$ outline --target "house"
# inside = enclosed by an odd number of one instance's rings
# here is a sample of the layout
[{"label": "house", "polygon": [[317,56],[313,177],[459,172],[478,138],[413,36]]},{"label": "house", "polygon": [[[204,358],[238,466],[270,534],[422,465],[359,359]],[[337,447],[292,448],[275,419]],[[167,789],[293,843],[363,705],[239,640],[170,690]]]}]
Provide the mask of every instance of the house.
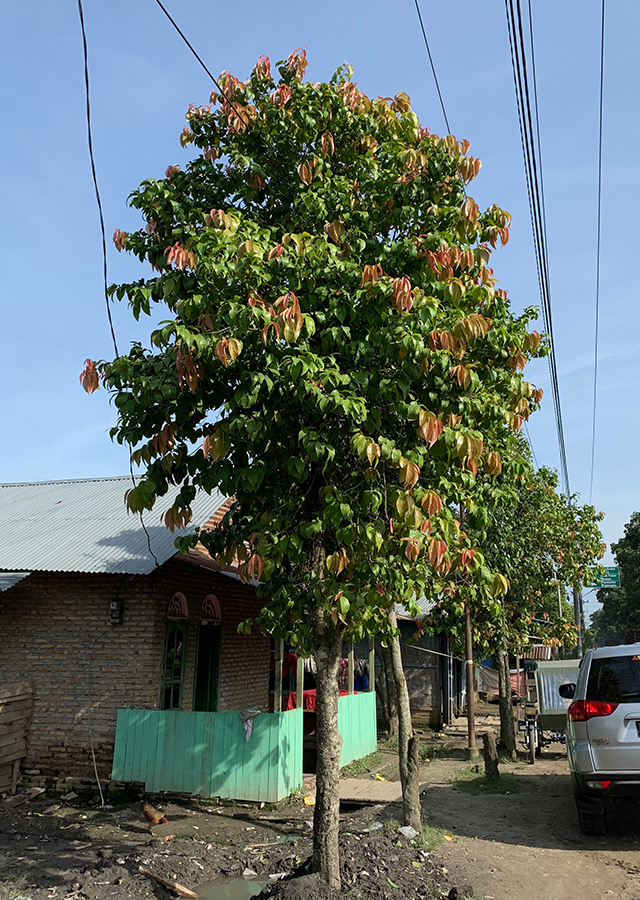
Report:
[{"label": "house", "polygon": [[[238,633],[238,624],[258,613],[262,605],[253,586],[242,582],[233,571],[223,571],[203,549],[187,554],[177,552],[172,535],[161,522],[161,513],[173,503],[172,493],[161,499],[143,519],[126,513],[123,497],[132,479],[124,477],[0,485],[0,686],[27,681],[33,683],[33,709],[22,768],[37,769],[43,774],[93,778],[94,756],[100,778],[143,783],[148,791],[164,790],[248,800],[276,801],[302,785],[303,703],[283,712],[279,695],[268,713],[272,640],[254,629],[250,635]],[[351,693],[339,700],[340,727],[344,737],[342,765],[375,750],[375,694]],[[198,494],[193,502],[193,523],[204,526],[220,520],[229,501],[220,494]]]},{"label": "house", "polygon": [[[418,636],[416,622],[405,607],[396,604],[396,614],[400,637],[403,666],[408,689],[411,712],[414,717],[427,721],[430,726],[438,729],[445,725],[452,724],[455,717],[459,715],[463,706],[463,665],[461,660],[451,653],[449,638],[444,634]],[[421,617],[434,616],[435,604],[422,597],[418,602],[421,608]]]}]

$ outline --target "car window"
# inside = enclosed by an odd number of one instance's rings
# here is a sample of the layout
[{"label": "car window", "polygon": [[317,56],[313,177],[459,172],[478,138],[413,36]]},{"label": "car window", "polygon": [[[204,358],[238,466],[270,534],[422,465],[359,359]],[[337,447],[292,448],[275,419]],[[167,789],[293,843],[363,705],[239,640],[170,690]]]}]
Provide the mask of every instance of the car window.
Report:
[{"label": "car window", "polygon": [[636,655],[630,656],[603,657],[592,659],[587,686],[587,700],[601,701],[619,703],[628,703],[640,701],[640,656]]}]

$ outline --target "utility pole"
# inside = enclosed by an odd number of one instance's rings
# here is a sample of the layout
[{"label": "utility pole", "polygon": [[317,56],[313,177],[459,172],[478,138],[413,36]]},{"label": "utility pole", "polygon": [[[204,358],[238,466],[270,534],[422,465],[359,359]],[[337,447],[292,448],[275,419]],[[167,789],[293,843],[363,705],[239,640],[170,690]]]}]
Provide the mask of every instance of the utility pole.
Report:
[{"label": "utility pole", "polygon": [[581,659],[583,655],[582,634],[582,617],[581,613],[582,601],[581,593],[575,586],[573,589],[574,611],[574,618],[577,631],[577,658]]},{"label": "utility pole", "polygon": [[471,625],[471,617],[469,604],[465,602],[465,641],[466,675],[467,711],[468,729],[468,746],[469,758],[473,759],[477,757],[479,752],[476,746],[475,721],[474,671],[473,652]]}]

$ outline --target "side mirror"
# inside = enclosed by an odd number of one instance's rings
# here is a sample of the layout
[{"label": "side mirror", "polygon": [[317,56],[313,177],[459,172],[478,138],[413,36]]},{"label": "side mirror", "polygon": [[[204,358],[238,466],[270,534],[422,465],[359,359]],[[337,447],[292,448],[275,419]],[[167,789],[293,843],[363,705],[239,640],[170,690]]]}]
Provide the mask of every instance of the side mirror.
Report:
[{"label": "side mirror", "polygon": [[558,690],[561,697],[569,700],[573,699],[575,695],[576,685],[575,683],[568,683],[560,686]]}]

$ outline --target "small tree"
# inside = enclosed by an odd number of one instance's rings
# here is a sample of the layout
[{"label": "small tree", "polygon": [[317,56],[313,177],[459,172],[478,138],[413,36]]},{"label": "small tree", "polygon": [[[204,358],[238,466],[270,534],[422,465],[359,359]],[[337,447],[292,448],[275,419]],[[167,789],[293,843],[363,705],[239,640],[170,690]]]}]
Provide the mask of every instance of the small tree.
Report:
[{"label": "small tree", "polygon": [[617,543],[611,544],[615,560],[620,569],[620,588],[607,588],[598,590],[597,595],[598,602],[603,606],[592,615],[591,633],[596,641],[606,639],[623,642],[627,630],[640,631],[640,513],[634,512],[625,527],[623,536]]},{"label": "small tree", "polygon": [[[483,495],[476,483],[500,474],[501,454],[541,396],[520,374],[528,358],[541,352],[539,336],[526,330],[535,310],[515,318],[488,265],[492,245],[508,239],[508,215],[494,205],[483,214],[464,188],[481,166],[453,136],[440,138],[421,127],[406,95],[369,100],[352,81],[349,68],[340,69],[329,84],[304,84],[305,53],[297,51],[279,66],[280,80],[273,80],[268,59],[262,57],[245,83],[223,72],[223,93],[211,92],[211,107],[190,107],[181,142],[200,151],[184,168],[169,166],[164,179],[145,181],[130,200],[142,213],[146,226],[134,234],[115,233],[116,246],[152,263],[158,275],[111,289],[120,300],[126,296],[136,317],[164,304],[172,317],[151,335],[151,350],[136,343],[125,357],[86,366],[85,389],[96,389],[100,375],[114,394],[119,419],[112,436],[135,447],[133,458],[146,472],[126,497],[130,511],[150,509],[174,483],[181,489],[163,517],[169,528],[188,525],[195,491],[219,489],[236,500],[220,528],[180,541],[184,550],[199,538],[214,555],[239,559],[243,575],[260,579],[265,605],[254,625],[317,655],[318,760],[313,863],[331,885],[338,887],[338,780],[341,742],[337,726],[337,671],[343,639],[375,634],[394,636],[388,612],[395,600],[417,612],[416,596],[444,597],[453,622],[465,600],[495,617],[507,581],[488,567],[458,518],[459,504],[466,504],[470,521],[483,516]],[[451,591],[450,572],[456,571],[460,589]]]},{"label": "small tree", "polygon": [[508,653],[517,653],[527,648],[530,633],[538,635],[544,644],[575,646],[576,632],[569,607],[560,612],[558,605],[558,585],[579,588],[591,582],[600,569],[598,561],[605,554],[598,522],[603,518],[591,505],[577,506],[578,496],[569,498],[557,492],[557,475],[546,467],[522,477],[517,488],[515,502],[495,509],[486,537],[486,555],[493,565],[498,565],[509,581],[509,590],[503,601],[503,615],[498,627],[489,630],[498,662],[500,714],[500,741],[505,752],[515,754],[515,741]]}]

